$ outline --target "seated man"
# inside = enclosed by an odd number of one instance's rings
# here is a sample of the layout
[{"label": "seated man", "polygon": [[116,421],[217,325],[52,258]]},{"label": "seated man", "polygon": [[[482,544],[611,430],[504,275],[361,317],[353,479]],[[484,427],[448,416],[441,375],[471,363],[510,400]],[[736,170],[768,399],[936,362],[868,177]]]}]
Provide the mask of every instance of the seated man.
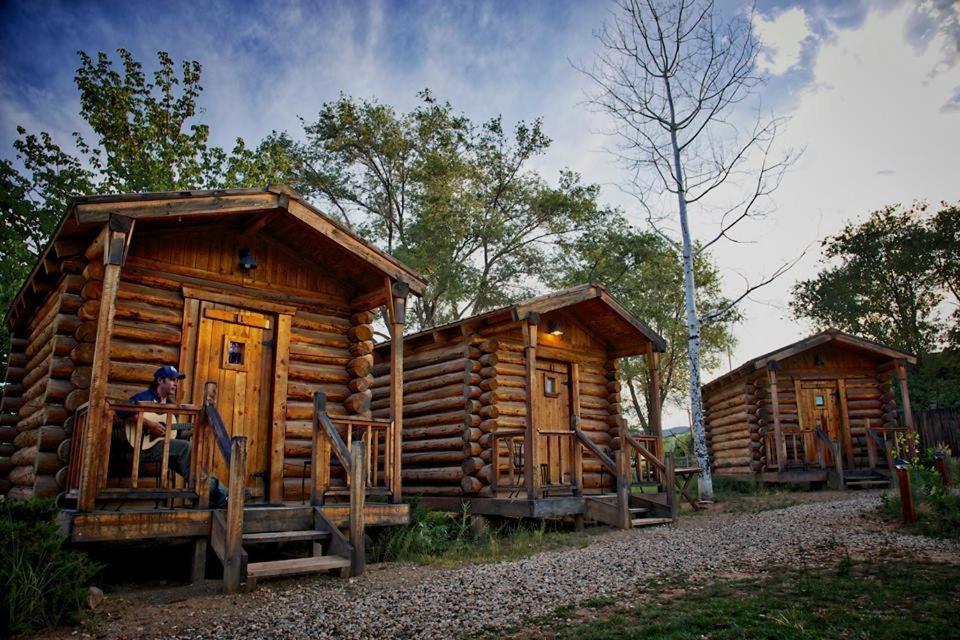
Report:
[{"label": "seated man", "polygon": [[[172,366],[168,365],[159,368],[154,373],[154,380],[148,388],[130,397],[129,401],[135,403],[144,402],[167,403],[176,402],[179,381],[187,377]],[[169,443],[168,466],[185,480],[189,478],[190,469],[191,445],[188,441],[173,438]],[[211,477],[210,502],[215,509],[225,507],[227,500],[227,492],[216,477]],[[167,428],[164,423],[144,416],[143,423],[145,429],[152,437],[163,438]],[[140,458],[141,462],[161,462],[163,447],[158,445],[141,450]],[[125,420],[133,417],[133,412],[118,412],[118,416]]]}]

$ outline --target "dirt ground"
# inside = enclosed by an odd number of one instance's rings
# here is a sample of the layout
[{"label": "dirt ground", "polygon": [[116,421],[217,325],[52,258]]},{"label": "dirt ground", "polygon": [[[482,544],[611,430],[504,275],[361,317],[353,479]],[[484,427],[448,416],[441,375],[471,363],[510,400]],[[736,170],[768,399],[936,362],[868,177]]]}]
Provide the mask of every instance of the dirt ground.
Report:
[{"label": "dirt ground", "polygon": [[[161,581],[149,575],[134,576],[122,584],[104,585],[106,597],[101,605],[78,626],[51,630],[36,636],[47,640],[77,638],[136,638],[146,635],[153,635],[174,617],[185,624],[200,624],[214,612],[217,619],[243,618],[248,612],[252,594],[223,595],[219,580],[207,580],[200,584],[187,585]],[[726,522],[736,520],[744,515],[786,508],[795,505],[843,500],[851,498],[850,492],[815,491],[774,493],[758,496],[736,496],[724,502],[708,505],[696,513],[687,506],[675,526],[679,528],[723,528]],[[367,573],[360,579],[366,584],[375,584],[378,590],[391,590],[422,583],[439,574],[453,570],[450,566],[395,564],[368,565]],[[330,581],[333,588],[340,581],[337,577],[317,577],[261,582],[257,591],[282,592],[297,589],[305,582]],[[858,527],[878,533],[889,531],[892,526],[868,512],[862,515]],[[590,537],[590,547],[619,539],[632,532],[612,530]],[[751,573],[717,572],[716,577],[742,577]],[[590,611],[582,611],[581,615],[590,616]],[[956,557],[943,559],[956,562]],[[350,589],[351,579],[344,587]]]}]

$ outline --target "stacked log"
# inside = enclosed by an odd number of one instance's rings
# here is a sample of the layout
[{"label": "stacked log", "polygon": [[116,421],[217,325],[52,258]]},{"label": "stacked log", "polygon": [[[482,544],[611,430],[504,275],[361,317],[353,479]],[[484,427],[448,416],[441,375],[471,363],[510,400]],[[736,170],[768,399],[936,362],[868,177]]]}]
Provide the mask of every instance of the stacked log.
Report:
[{"label": "stacked log", "polygon": [[772,421],[772,413],[757,395],[759,385],[743,380],[739,380],[731,384],[712,391],[704,398],[707,441],[712,467],[717,475],[750,473],[762,470],[765,462],[761,429],[765,423]]},{"label": "stacked log", "polygon": [[851,442],[855,466],[868,467],[868,457],[866,429],[867,424],[873,427],[892,426],[896,424],[896,401],[889,375],[881,374],[877,377],[858,377],[845,379],[846,396]]},{"label": "stacked log", "polygon": [[[481,461],[478,456],[466,455],[467,443],[479,440],[482,415],[492,415],[480,401],[481,361],[491,362],[486,353],[473,345],[474,340],[469,337],[455,343],[431,343],[421,350],[404,356],[403,414],[402,479],[405,493],[436,496],[454,496],[462,494],[463,486],[472,484],[467,478],[474,477]],[[390,378],[389,347],[385,347],[373,369],[372,401],[371,406],[374,418],[390,418]]]},{"label": "stacked log", "polygon": [[[55,450],[65,436],[62,426],[68,414],[65,401],[72,389],[69,379],[75,367],[68,355],[77,344],[72,335],[79,324],[77,315],[83,301],[79,294],[82,287],[82,278],[70,269],[62,272],[59,282],[48,294],[26,325],[25,339],[15,341],[7,380],[12,383],[9,395],[5,394],[2,409],[6,414],[0,427],[9,440],[7,445],[0,445],[0,455],[9,454],[10,458],[0,457],[0,474],[8,466],[10,487],[8,495],[14,499],[55,496],[59,490],[54,477],[63,465],[56,457]],[[16,410],[15,417],[5,412]],[[15,427],[15,434],[10,433],[10,427]]]},{"label": "stacked log", "polygon": [[371,417],[373,350],[373,326],[374,314],[369,311],[364,311],[353,314],[350,319],[351,325],[347,332],[349,354],[351,358],[347,364],[347,370],[351,377],[347,385],[351,393],[344,402],[344,408],[349,414]]},{"label": "stacked log", "polygon": [[11,485],[9,474],[13,468],[10,456],[16,451],[15,439],[19,433],[15,427],[18,420],[17,412],[23,403],[22,397],[24,389],[21,383],[25,374],[25,367],[27,363],[26,349],[29,343],[26,337],[15,335],[11,340],[11,346],[2,398],[0,402],[0,495],[6,494]]},{"label": "stacked log", "polygon": [[[284,500],[300,500],[310,487],[308,462],[311,458],[314,414],[313,399],[316,392],[326,393],[328,414],[340,417],[357,411],[347,411],[345,405],[350,397],[355,398],[349,402],[354,404],[363,398],[362,381],[369,378],[369,364],[372,359],[359,352],[366,347],[366,329],[360,327],[370,328],[366,315],[326,309],[323,313],[301,309],[293,316],[289,352],[284,455]],[[343,473],[335,464],[332,470],[332,481],[343,482]]]}]

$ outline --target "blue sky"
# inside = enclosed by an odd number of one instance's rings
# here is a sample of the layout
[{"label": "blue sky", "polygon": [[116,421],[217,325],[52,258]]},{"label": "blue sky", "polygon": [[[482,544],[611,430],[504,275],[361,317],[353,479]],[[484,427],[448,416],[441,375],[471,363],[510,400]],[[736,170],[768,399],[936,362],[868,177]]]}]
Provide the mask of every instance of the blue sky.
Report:
[{"label": "blue sky", "polygon": [[[214,142],[228,147],[238,135],[253,143],[275,128],[301,137],[300,116],[313,120],[322,103],[343,92],[410,109],[418,90],[428,87],[477,121],[502,114],[506,123],[542,117],[554,147],[536,165],[550,180],[564,166],[603,186],[602,197],[641,221],[636,203],[619,188],[627,178],[604,149],[610,145],[605,117],[584,106],[588,81],[570,62],[589,64],[598,48],[593,36],[613,6],[606,2],[539,1],[521,2],[155,2],[11,1],[0,2],[0,157],[10,157],[18,123],[35,132],[45,130],[69,148],[71,131],[83,130],[73,78],[79,48],[91,54],[126,47],[151,71],[157,50],[167,50],[176,60],[195,59],[203,63],[203,120],[211,125]],[[770,77],[762,96],[764,110],[791,118],[779,141],[780,147],[805,150],[770,204],[768,217],[752,223],[742,237],[746,244],[719,246],[713,255],[723,270],[729,295],[774,269],[786,258],[808,252],[791,274],[748,301],[733,364],[805,335],[810,328],[789,318],[786,309],[791,284],[816,272],[820,239],[874,209],[896,202],[960,200],[960,68],[957,45],[960,35],[956,4],[946,0],[860,2],[760,0],[754,24],[766,47],[760,66]],[[694,221],[696,234],[709,238],[714,221],[708,215]],[[737,0],[717,0],[723,12],[742,12],[746,3]]]}]

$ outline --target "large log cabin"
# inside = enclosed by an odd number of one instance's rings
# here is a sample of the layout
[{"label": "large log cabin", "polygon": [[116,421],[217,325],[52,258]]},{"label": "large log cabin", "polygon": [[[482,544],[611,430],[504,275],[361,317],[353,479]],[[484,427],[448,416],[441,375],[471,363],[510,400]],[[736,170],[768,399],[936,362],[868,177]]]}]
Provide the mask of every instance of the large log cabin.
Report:
[{"label": "large log cabin", "polygon": [[[629,356],[645,356],[653,373],[649,397],[659,400],[659,355],[666,348],[662,338],[597,285],[588,284],[542,296],[405,337],[403,345],[404,381],[402,472],[405,494],[420,495],[428,505],[455,510],[466,500],[473,515],[519,517],[586,516],[621,527],[663,521],[649,516],[670,516],[665,475],[658,409],[651,411],[652,434],[629,435],[621,412],[619,359]],[[375,347],[372,411],[376,418],[390,415],[391,355],[397,346],[392,341]],[[644,494],[649,500],[628,497],[631,485],[652,484],[665,492]]]},{"label": "large log cabin", "polygon": [[[905,367],[917,363],[913,355],[835,330],[827,330],[751,360],[703,386],[708,447],[714,473],[720,476],[755,479],[766,482],[810,482],[842,487],[846,485],[887,486],[893,479],[892,466],[896,435],[914,429]],[[898,413],[894,384],[898,389],[902,405]]]},{"label": "large log cabin", "polygon": [[[186,537],[196,538],[195,577],[202,574],[207,539],[229,570],[228,589],[246,578],[338,568],[337,553],[354,573],[363,560],[342,536],[340,526],[361,527],[365,524],[402,524],[408,520],[408,506],[401,503],[400,462],[402,355],[399,349],[389,357],[390,393],[380,421],[370,417],[374,311],[385,307],[391,334],[402,336],[406,297],[424,292],[425,280],[401,263],[340,226],[285,186],[264,188],[79,197],[73,201],[5,318],[13,336],[0,416],[0,489],[11,499],[59,496],[71,537],[75,542]],[[186,480],[170,473],[166,459],[152,467],[138,461],[146,437],[141,426],[148,410],[166,416],[166,424],[192,427],[192,470]],[[296,539],[316,541],[315,556],[326,550],[331,556],[246,567],[243,544]],[[126,406],[124,402],[151,383],[154,370],[168,364],[187,374],[176,405]],[[209,508],[208,481],[212,474],[230,486],[228,513]],[[351,460],[351,443],[365,450]]]}]

